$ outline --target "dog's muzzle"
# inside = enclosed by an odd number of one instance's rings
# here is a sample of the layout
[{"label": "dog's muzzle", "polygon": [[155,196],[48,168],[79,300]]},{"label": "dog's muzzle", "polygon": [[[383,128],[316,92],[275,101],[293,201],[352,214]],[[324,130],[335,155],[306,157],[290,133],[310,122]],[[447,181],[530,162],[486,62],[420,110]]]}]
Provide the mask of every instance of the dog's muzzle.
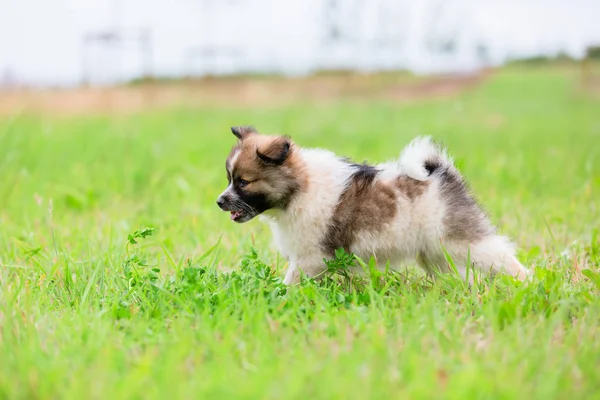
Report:
[{"label": "dog's muzzle", "polygon": [[231,216],[230,217],[232,221],[242,223],[240,222],[245,222],[252,218],[255,215],[250,215],[250,213],[242,207],[240,207],[241,200],[237,199],[237,201],[233,197],[227,190],[218,197],[216,202],[220,209],[224,211],[230,212]]},{"label": "dog's muzzle", "polygon": [[226,209],[227,199],[225,196],[221,195],[222,196],[219,196],[216,202],[219,207],[224,211],[230,211]]}]

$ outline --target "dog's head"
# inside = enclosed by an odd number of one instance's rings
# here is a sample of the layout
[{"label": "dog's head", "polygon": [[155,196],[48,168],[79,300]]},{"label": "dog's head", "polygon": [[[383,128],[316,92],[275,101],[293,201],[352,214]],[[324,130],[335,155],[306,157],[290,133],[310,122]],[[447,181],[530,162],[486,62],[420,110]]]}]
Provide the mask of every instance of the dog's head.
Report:
[{"label": "dog's head", "polygon": [[287,136],[270,136],[259,134],[253,127],[247,126],[230,128],[234,135],[238,138],[238,142],[231,151],[226,162],[228,186],[218,198],[217,203],[220,208],[231,213],[231,219],[236,222],[243,223],[270,209],[285,209],[290,203],[302,186],[301,175],[302,169],[297,147]]}]

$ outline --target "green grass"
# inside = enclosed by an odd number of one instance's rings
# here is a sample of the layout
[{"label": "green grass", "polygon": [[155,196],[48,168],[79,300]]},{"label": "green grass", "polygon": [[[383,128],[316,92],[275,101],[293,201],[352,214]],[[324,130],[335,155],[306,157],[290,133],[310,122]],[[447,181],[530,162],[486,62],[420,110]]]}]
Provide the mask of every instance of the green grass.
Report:
[{"label": "green grass", "polygon": [[[330,102],[322,104],[297,104],[257,109],[175,109],[124,117],[58,117],[22,115],[0,121],[0,398],[325,398],[570,398],[598,398],[600,387],[600,103],[578,88],[576,71],[552,68],[532,69],[514,67],[501,72],[484,84],[457,97],[404,105],[382,102]],[[480,200],[502,232],[517,240],[521,259],[536,270],[533,283],[521,284],[507,278],[483,279],[471,289],[451,275],[433,283],[415,271],[368,280],[335,276],[319,284],[309,282],[290,290],[280,284],[285,265],[271,245],[268,229],[257,221],[237,226],[214,203],[226,183],[224,160],[234,140],[228,126],[251,123],[263,131],[289,133],[300,145],[325,147],[363,162],[392,159],[415,134],[430,134],[447,145]],[[348,254],[330,266],[344,271]]]}]

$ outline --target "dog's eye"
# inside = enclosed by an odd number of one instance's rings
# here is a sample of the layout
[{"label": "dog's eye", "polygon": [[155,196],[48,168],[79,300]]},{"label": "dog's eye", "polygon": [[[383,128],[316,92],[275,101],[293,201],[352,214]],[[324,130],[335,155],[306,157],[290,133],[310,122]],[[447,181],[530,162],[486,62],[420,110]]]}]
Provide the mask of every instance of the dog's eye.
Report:
[{"label": "dog's eye", "polygon": [[249,183],[249,182],[243,179],[239,179],[238,182],[238,186],[242,188],[248,185]]}]

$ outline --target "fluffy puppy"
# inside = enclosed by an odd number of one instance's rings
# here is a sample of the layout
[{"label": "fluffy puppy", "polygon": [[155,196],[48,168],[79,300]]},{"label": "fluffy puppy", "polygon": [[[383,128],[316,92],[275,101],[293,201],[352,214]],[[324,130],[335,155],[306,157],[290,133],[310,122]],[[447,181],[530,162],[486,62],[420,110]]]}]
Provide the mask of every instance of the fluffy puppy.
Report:
[{"label": "fluffy puppy", "polygon": [[467,263],[486,273],[506,273],[520,279],[526,278],[528,272],[515,257],[514,247],[506,237],[496,234],[494,227],[469,192],[463,178],[446,152],[427,138],[415,138],[402,152],[398,160],[374,166],[354,163],[325,150],[301,148],[285,136],[270,136],[259,134],[252,126],[232,127],[233,134],[239,139],[226,160],[226,167],[229,184],[216,202],[220,208],[231,213],[231,219],[241,224],[261,215],[270,225],[278,249],[290,264],[284,279],[285,284],[299,283],[301,272],[310,277],[318,277],[327,269],[323,259],[332,258],[336,249],[342,248],[364,259],[374,256],[380,267],[389,263],[393,268],[407,258],[414,258],[427,273],[451,271],[445,252],[450,256],[463,279],[467,276]]}]

